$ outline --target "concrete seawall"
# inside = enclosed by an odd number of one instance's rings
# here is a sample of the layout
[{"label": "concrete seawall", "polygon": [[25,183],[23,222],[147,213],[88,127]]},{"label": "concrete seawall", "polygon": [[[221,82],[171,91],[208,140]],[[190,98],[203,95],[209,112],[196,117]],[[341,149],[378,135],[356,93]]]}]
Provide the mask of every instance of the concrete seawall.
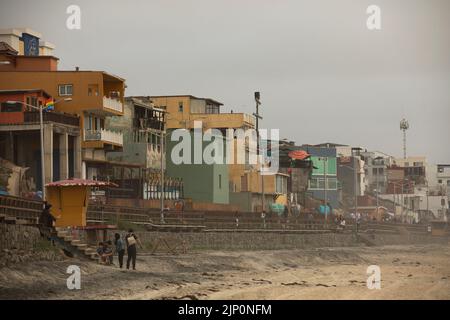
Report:
[{"label": "concrete seawall", "polygon": [[[136,232],[143,243],[155,244],[159,239],[164,239],[170,244],[176,245],[184,242],[188,248],[195,250],[269,250],[285,249],[308,248],[333,247],[365,246],[367,243],[356,238],[354,234],[350,233],[316,233],[312,234],[292,233],[262,232],[213,232],[185,233],[145,232]],[[439,237],[435,237],[425,234],[404,234],[400,235],[390,234],[372,234],[363,236],[373,245],[393,245],[416,244],[448,244],[448,238]]]}]

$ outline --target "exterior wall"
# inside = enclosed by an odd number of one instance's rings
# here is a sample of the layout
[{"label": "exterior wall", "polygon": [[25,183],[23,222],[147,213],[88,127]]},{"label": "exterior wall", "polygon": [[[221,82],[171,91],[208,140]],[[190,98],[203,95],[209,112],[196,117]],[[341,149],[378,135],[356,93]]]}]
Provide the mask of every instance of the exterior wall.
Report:
[{"label": "exterior wall", "polygon": [[45,97],[43,97],[41,93],[35,92],[30,92],[28,93],[18,93],[4,94],[0,94],[0,105],[5,102],[10,101],[18,101],[23,103],[22,107],[22,111],[18,112],[2,112],[0,107],[0,124],[16,124],[24,122],[24,116],[23,112],[28,110],[33,111],[38,111],[23,104],[27,103],[27,97],[33,97],[37,99],[38,106],[40,104],[45,105]]},{"label": "exterior wall", "polygon": [[29,250],[33,249],[39,240],[41,239],[39,231],[37,227],[22,225],[8,224],[4,223],[0,223],[0,251],[2,254],[4,250],[10,250],[14,249]]},{"label": "exterior wall", "polygon": [[[364,242],[355,238],[353,234],[347,233],[335,233],[313,234],[269,232],[231,232],[210,232],[170,234],[159,232],[139,232],[137,234],[143,243],[154,243],[162,238],[170,238],[170,241],[174,241],[179,242],[184,241],[189,249],[198,250],[268,250],[311,248],[361,246]],[[392,234],[379,234],[377,233],[370,236],[370,242],[376,245],[427,244],[437,243],[442,244],[448,244],[448,237],[434,237],[430,235],[421,233],[416,235],[411,233],[402,235]],[[110,232],[109,237],[113,237],[113,232]]]},{"label": "exterior wall", "polygon": [[426,166],[427,164],[427,162],[426,157],[422,156],[417,156],[419,157],[407,157],[406,159],[402,158],[395,158],[394,161],[395,164],[400,167],[410,167],[414,166],[414,163],[420,163],[422,164],[418,166]]},{"label": "exterior wall", "polygon": [[[151,97],[152,100],[156,107],[165,108],[170,115],[170,117],[167,121],[167,129],[184,128],[194,128],[194,121],[202,121],[204,128],[231,128],[254,127],[254,117],[243,113],[221,113],[217,114],[199,113],[205,109],[205,100],[192,98],[189,96],[178,96],[176,97]],[[179,112],[179,104],[183,103],[183,112]]]},{"label": "exterior wall", "polygon": [[[323,200],[325,195],[323,185],[324,171],[324,161],[318,159],[321,157],[328,157],[326,172],[325,170],[328,185],[326,189],[328,201],[333,208],[339,208],[339,200],[337,176],[337,166],[336,149],[334,148],[303,146],[302,149],[310,154],[313,165],[318,169],[313,169],[310,182],[308,189],[308,193],[313,197],[319,201]],[[321,188],[314,187],[311,183],[311,179],[318,179],[322,185]],[[333,186],[333,181],[335,181],[335,186]]]},{"label": "exterior wall", "polygon": [[134,111],[134,105],[131,101],[127,101],[124,105],[124,112],[123,116],[115,116],[106,118],[105,127],[108,129],[118,130],[123,132],[123,140],[124,138],[123,150],[118,152],[108,152],[107,157],[108,161],[114,161],[130,163],[145,168],[159,169],[161,165],[161,153],[158,149],[159,143],[155,144],[144,142],[136,142],[134,138],[134,134],[142,134],[154,132],[159,133],[159,131],[151,130],[137,130],[134,126],[133,119],[135,118]]},{"label": "exterior wall", "polygon": [[[380,152],[374,151],[366,152],[361,152],[361,156],[364,161],[364,167],[366,183],[366,191],[374,192],[372,191],[378,188],[382,194],[386,191],[388,178],[387,175],[387,168],[393,165],[393,158],[387,155]],[[373,161],[378,157],[382,158],[376,163]],[[380,163],[381,159],[383,163]]]},{"label": "exterior wall", "polygon": [[[109,93],[108,88],[121,93],[121,100],[123,103],[124,82],[119,80],[114,84],[108,84],[107,88],[103,88],[104,81],[102,72],[92,71],[59,71],[57,72],[10,72],[0,73],[0,90],[28,89],[33,88],[42,89],[49,93],[55,99],[63,99],[69,97],[73,100],[69,102],[61,101],[55,105],[55,110],[70,113],[75,113],[82,116],[85,111],[100,111],[107,115],[122,115],[122,112],[116,112],[110,109],[103,108],[103,96]],[[64,84],[73,84],[73,94],[70,96],[59,96],[58,86]],[[93,84],[98,85],[100,94],[98,96],[92,95],[88,96],[88,85]]]},{"label": "exterior wall", "polygon": [[0,72],[3,71],[57,71],[58,63],[58,58],[51,56],[9,56],[0,54],[0,60],[5,61],[10,61],[10,64],[0,64]]},{"label": "exterior wall", "polygon": [[[166,151],[167,157],[166,161],[167,169],[167,175],[174,178],[182,178],[184,187],[184,198],[190,198],[194,201],[220,203],[225,204],[229,204],[229,181],[228,166],[225,164],[174,164],[172,160],[172,149],[178,143],[175,141],[171,141],[171,132],[168,132]],[[191,150],[194,150],[193,134],[191,131]],[[194,163],[194,155],[191,151],[191,163]],[[203,141],[202,151],[208,143]]]}]

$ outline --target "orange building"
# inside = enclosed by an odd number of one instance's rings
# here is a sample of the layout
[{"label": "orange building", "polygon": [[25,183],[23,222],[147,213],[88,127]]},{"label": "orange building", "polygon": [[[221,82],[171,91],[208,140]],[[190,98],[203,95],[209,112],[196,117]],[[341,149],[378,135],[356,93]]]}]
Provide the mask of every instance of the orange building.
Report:
[{"label": "orange building", "polygon": [[[52,56],[25,56],[17,55],[17,50],[4,43],[0,43],[0,90],[20,90],[41,89],[47,92],[55,102],[55,111],[79,115],[80,121],[82,156],[82,163],[81,176],[76,177],[102,179],[99,169],[107,163],[106,152],[121,150],[123,145],[123,136],[121,132],[114,132],[105,128],[105,121],[106,117],[123,115],[123,108],[125,84],[125,80],[103,71],[82,71],[78,69],[71,71],[61,71],[57,70],[58,59]],[[52,170],[49,170],[46,179],[46,183],[53,181]],[[53,162],[51,153],[46,161]],[[51,143],[50,138],[45,143]]]}]

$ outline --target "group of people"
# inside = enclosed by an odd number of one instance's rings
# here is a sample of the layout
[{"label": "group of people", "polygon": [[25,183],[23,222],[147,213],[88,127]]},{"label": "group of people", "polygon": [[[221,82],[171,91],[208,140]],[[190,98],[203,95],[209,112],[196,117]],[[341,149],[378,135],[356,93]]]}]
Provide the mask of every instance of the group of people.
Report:
[{"label": "group of people", "polygon": [[127,253],[126,269],[130,269],[130,263],[134,271],[136,268],[137,246],[138,244],[142,249],[142,245],[139,239],[133,231],[132,229],[129,229],[127,234],[126,234],[123,239],[119,233],[115,233],[114,238],[114,248],[111,240],[104,242],[100,242],[97,251],[99,258],[100,263],[107,265],[113,265],[114,263],[113,258],[116,253],[118,257],[119,267],[122,268],[124,260],[125,253]]}]

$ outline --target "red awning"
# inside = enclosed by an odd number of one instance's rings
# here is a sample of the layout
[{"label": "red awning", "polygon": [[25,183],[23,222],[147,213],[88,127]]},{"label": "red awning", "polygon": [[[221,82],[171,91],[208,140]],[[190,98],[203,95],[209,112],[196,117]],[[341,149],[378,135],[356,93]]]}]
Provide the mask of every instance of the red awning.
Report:
[{"label": "red awning", "polygon": [[288,156],[292,159],[299,160],[303,160],[311,156],[310,155],[310,154],[302,150],[296,150],[294,151],[290,151],[288,154]]},{"label": "red awning", "polygon": [[47,187],[60,186],[58,187],[75,186],[109,186],[118,187],[118,185],[114,183],[105,181],[92,180],[84,179],[66,179],[68,180],[64,180],[53,182],[46,184]]}]

